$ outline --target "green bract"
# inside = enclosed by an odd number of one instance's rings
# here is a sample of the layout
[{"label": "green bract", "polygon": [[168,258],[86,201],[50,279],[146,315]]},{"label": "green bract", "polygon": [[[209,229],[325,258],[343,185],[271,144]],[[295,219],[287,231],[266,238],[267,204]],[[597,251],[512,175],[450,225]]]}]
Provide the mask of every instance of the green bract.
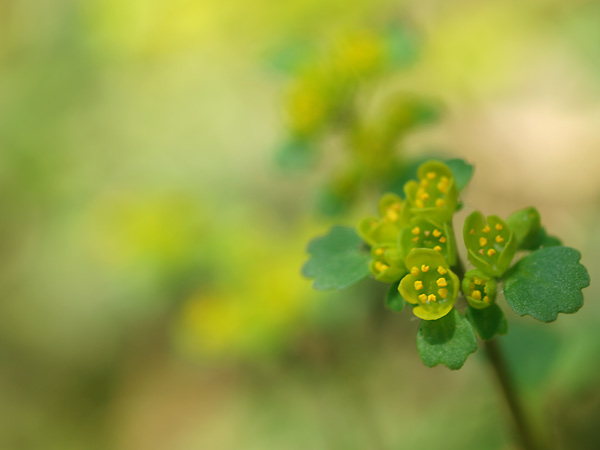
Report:
[{"label": "green bract", "polygon": [[388,193],[383,196],[379,202],[379,210],[381,217],[370,216],[361,220],[356,229],[365,242],[372,246],[387,243],[397,243],[399,233],[402,225],[408,221],[407,216],[408,212],[403,206],[403,202],[401,198],[394,194]]},{"label": "green bract", "polygon": [[407,271],[399,250],[396,245],[382,244],[372,248],[371,253],[372,259],[369,267],[371,272],[378,281],[389,283],[399,280]]},{"label": "green bract", "polygon": [[405,301],[399,293],[398,288],[399,283],[397,282],[390,286],[386,294],[385,299],[385,306],[392,311],[398,313],[402,312],[405,306]]},{"label": "green bract", "polygon": [[427,248],[440,252],[450,266],[453,266],[456,262],[456,244],[453,230],[450,222],[439,224],[431,220],[419,217],[415,217],[410,222],[408,227],[402,229],[400,233],[399,244],[405,256],[410,253],[410,251],[416,248]]},{"label": "green bract", "polygon": [[496,277],[502,276],[509,266],[517,249],[517,242],[514,234],[508,227],[504,221],[495,215],[488,216],[486,221],[481,212],[475,211],[468,216],[465,221],[463,231],[464,241],[467,248],[469,261],[475,266],[487,274]]},{"label": "green bract", "polygon": [[540,246],[539,237],[541,229],[541,220],[539,212],[534,207],[529,207],[517,211],[513,213],[508,217],[506,222],[510,229],[514,232],[519,249],[533,250]]},{"label": "green bract", "polygon": [[470,306],[477,309],[482,309],[488,307],[495,301],[496,295],[497,285],[495,280],[480,270],[474,269],[467,272],[462,282],[462,290]]},{"label": "green bract", "polygon": [[406,183],[404,187],[406,198],[410,206],[410,210],[412,214],[444,222],[450,220],[458,204],[458,192],[452,171],[448,166],[440,161],[432,161],[424,162],[419,168],[417,172],[419,182],[412,180]]},{"label": "green bract", "polygon": [[436,320],[449,313],[456,301],[459,288],[459,279],[450,269],[444,257],[438,251],[427,249],[415,249],[406,258],[406,265],[411,273],[403,278],[398,288],[403,298],[408,302],[417,305],[412,311],[418,317],[425,320]]}]

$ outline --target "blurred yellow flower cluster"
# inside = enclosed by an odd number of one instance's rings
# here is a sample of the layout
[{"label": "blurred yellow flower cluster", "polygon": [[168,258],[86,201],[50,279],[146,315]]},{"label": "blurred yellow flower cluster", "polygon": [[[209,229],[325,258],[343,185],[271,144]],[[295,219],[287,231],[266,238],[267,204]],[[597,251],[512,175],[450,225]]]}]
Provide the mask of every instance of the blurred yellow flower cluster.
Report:
[{"label": "blurred yellow flower cluster", "polygon": [[308,319],[314,304],[315,295],[306,281],[298,275],[303,253],[301,239],[291,241],[283,236],[273,239],[263,235],[254,235],[245,237],[237,254],[230,254],[225,258],[228,262],[223,275],[230,278],[230,282],[221,283],[217,286],[202,286],[185,301],[173,324],[175,340],[180,350],[189,355],[207,357],[237,356],[265,353],[276,350],[285,343],[300,323]]}]

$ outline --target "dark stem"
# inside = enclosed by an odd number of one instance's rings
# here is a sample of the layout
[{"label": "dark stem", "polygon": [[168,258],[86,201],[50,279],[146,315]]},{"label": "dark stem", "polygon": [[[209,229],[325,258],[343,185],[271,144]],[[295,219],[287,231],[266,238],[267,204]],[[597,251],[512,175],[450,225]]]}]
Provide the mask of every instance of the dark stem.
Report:
[{"label": "dark stem", "polygon": [[500,348],[495,339],[490,341],[484,341],[484,347],[486,351],[497,378],[500,384],[514,421],[521,445],[524,450],[539,450],[534,441],[531,429],[525,415],[521,404],[515,390],[513,382],[508,372],[507,365]]},{"label": "dark stem", "polygon": [[465,270],[463,262],[459,255],[457,255],[457,261],[454,267],[452,268],[454,272],[462,282],[463,277],[464,279]]}]

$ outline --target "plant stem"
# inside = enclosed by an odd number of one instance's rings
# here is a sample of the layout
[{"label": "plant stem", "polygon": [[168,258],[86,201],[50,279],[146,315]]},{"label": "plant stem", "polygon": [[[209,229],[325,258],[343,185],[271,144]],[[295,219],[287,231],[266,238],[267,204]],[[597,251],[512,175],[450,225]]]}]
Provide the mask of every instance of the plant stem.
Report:
[{"label": "plant stem", "polygon": [[539,450],[534,441],[530,426],[525,416],[524,411],[515,390],[513,382],[508,372],[507,365],[496,339],[488,341],[484,341],[484,347],[486,351],[497,378],[500,384],[514,421],[521,445],[524,450]]}]

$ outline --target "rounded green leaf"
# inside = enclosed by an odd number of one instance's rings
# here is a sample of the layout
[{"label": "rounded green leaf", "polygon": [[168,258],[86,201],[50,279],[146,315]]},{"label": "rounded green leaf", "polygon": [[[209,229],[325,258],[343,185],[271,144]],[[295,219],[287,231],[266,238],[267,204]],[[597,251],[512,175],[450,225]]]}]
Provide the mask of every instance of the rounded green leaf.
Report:
[{"label": "rounded green leaf", "polygon": [[505,278],[504,287],[504,293],[510,307],[519,315],[529,315],[543,322],[555,321],[559,313],[573,313],[580,309],[583,304],[583,295],[581,290],[589,285],[590,277],[585,267],[579,263],[581,256],[577,250],[568,247],[556,246],[537,250],[520,260],[509,272]]},{"label": "rounded green leaf", "polygon": [[398,313],[402,312],[405,306],[405,301],[399,293],[398,288],[399,282],[395,282],[397,283],[392,284],[388,290],[385,297],[385,306],[392,311]]},{"label": "rounded green leaf", "polygon": [[442,364],[453,370],[460,369],[470,354],[476,351],[477,347],[477,343],[475,334],[471,325],[455,308],[449,314],[437,320],[429,321],[423,321],[420,326],[417,336],[417,347],[420,357],[426,366],[431,367]]},{"label": "rounded green leaf", "polygon": [[485,308],[481,309],[475,308],[468,306],[465,315],[482,340],[490,340],[497,335],[503,335],[507,333],[508,325],[506,318],[502,310],[498,305],[494,303]]},{"label": "rounded green leaf", "polygon": [[334,226],[326,235],[312,240],[308,246],[307,250],[311,257],[305,264],[302,271],[305,276],[314,279],[313,287],[318,290],[341,289],[349,286],[368,276],[369,272],[369,264],[371,257],[364,247],[361,239],[353,228],[338,226]]}]

